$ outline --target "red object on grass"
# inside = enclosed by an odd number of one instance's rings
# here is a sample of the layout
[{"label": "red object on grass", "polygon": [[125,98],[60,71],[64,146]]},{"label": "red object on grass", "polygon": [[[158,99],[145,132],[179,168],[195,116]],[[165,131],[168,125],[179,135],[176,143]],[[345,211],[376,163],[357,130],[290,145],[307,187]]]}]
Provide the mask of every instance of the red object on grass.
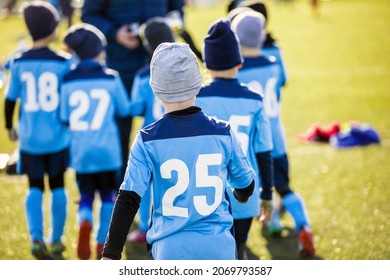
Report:
[{"label": "red object on grass", "polygon": [[317,123],[313,125],[306,132],[297,136],[300,141],[307,142],[324,142],[328,143],[330,139],[330,137],[336,134],[340,131],[340,123],[338,122],[334,122],[327,126],[323,126]]}]

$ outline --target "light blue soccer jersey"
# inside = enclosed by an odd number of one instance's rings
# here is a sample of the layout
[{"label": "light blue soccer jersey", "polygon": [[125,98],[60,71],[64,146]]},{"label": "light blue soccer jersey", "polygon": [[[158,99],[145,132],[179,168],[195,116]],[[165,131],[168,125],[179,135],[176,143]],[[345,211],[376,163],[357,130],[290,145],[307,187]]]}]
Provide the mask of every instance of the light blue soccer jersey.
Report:
[{"label": "light blue soccer jersey", "polygon": [[[236,136],[245,154],[248,158],[251,165],[258,175],[259,173],[256,158],[256,153],[266,152],[272,150],[272,143],[269,120],[266,116],[263,106],[262,96],[250,90],[247,86],[242,84],[236,79],[226,79],[218,78],[213,80],[210,84],[203,86],[196,98],[196,105],[202,108],[205,114],[230,122],[232,129]],[[254,193],[249,199],[246,204],[239,203],[234,197],[230,190],[229,195],[232,202],[233,217],[236,219],[241,219],[253,217],[259,215],[260,211],[260,187],[261,185],[260,178],[256,177],[256,183]]]},{"label": "light blue soccer jersey", "polygon": [[21,151],[35,155],[57,152],[69,146],[69,138],[66,126],[61,123],[59,118],[60,90],[62,77],[70,70],[70,56],[63,53],[55,52],[46,47],[40,49],[33,49],[23,52],[13,59],[9,65],[10,75],[9,81],[5,96],[8,100],[13,101],[20,100],[18,129],[19,131],[19,147]]},{"label": "light blue soccer jersey", "polygon": [[[154,94],[149,83],[150,77],[150,65],[149,63],[136,72],[133,83],[131,94],[131,114],[134,116],[142,116],[143,120],[141,128],[150,124],[161,118],[165,111],[165,110],[161,103]],[[138,225],[139,230],[146,233],[149,226],[151,207],[151,195],[150,188],[143,197],[138,213],[139,216]]]},{"label": "light blue soccer jersey", "polygon": [[[279,66],[281,73],[281,78],[280,76],[282,86],[284,86],[287,82],[288,78],[287,73],[287,71],[284,60],[281,50],[278,45],[274,42],[272,43],[266,44],[261,50],[261,55],[265,56],[266,57],[275,57],[276,61],[276,62]],[[280,99],[282,95],[281,91],[278,93],[279,99]]]},{"label": "light blue soccer jersey", "polygon": [[146,189],[153,185],[153,209],[151,226],[147,234],[147,242],[152,245],[152,254],[155,259],[235,259],[235,241],[231,232],[233,221],[226,192],[230,185],[235,188],[247,188],[254,178],[255,174],[239,145],[228,124],[208,117],[198,108],[192,106],[193,114],[166,114],[159,120],[139,132],[131,149],[128,165],[121,189],[135,192],[142,197]]},{"label": "light blue soccer jersey", "polygon": [[77,67],[64,77],[61,98],[61,118],[64,122],[68,123],[71,137],[70,157],[71,161],[71,167],[79,173],[93,173],[105,171],[116,170],[122,166],[120,141],[118,128],[115,120],[115,116],[124,116],[128,115],[130,106],[126,91],[118,75],[115,71],[104,68],[97,62],[92,60],[82,60]]},{"label": "light blue soccer jersey", "polygon": [[131,115],[136,116],[141,116],[144,118],[143,123],[140,127],[144,127],[152,123],[161,118],[165,111],[160,101],[155,96],[149,83],[150,77],[150,66],[151,65],[147,64],[137,72],[134,78],[131,94]]},{"label": "light blue soccer jersey", "polygon": [[255,89],[256,90],[264,93],[264,103],[265,109],[270,120],[271,126],[273,144],[272,157],[276,158],[286,154],[286,146],[284,129],[281,122],[280,97],[280,93],[285,81],[284,78],[283,72],[279,65],[274,57],[269,57],[261,56],[259,57],[245,58],[243,66],[239,71],[237,76],[240,81]]}]

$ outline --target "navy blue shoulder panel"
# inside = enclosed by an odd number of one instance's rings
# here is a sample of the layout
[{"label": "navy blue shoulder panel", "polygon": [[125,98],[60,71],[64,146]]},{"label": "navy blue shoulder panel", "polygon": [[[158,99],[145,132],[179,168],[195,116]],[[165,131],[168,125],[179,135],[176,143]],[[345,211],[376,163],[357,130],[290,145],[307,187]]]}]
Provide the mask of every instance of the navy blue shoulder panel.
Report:
[{"label": "navy blue shoulder panel", "polygon": [[150,76],[150,64],[148,64],[144,66],[137,71],[137,73],[141,78],[143,77]]},{"label": "navy blue shoulder panel", "polygon": [[62,62],[67,60],[70,59],[70,55],[67,54],[62,52],[55,52],[51,50],[48,48],[44,48],[40,49],[31,49],[25,52],[21,53],[14,59],[15,62],[27,60],[47,60],[60,61]]},{"label": "navy blue shoulder panel", "polygon": [[244,59],[244,63],[243,64],[242,69],[254,68],[272,65],[276,63],[276,58],[272,56],[268,57],[264,56],[260,56],[258,57],[248,57]]},{"label": "navy blue shoulder panel", "polygon": [[199,112],[194,114],[182,116],[173,116],[166,114],[159,120],[140,130],[141,135],[144,142],[155,140],[178,138],[199,136],[206,135],[230,135],[230,125],[226,122],[214,119],[207,116],[201,112]]},{"label": "navy blue shoulder panel", "polygon": [[97,64],[92,67],[77,67],[64,76],[63,80],[64,82],[68,82],[76,80],[93,79],[115,79],[116,75],[116,72],[110,69],[106,69],[101,66]]},{"label": "navy blue shoulder panel", "polygon": [[276,42],[273,42],[266,44],[261,48],[264,49],[275,49],[279,50],[280,48]]},{"label": "navy blue shoulder panel", "polygon": [[214,97],[237,98],[242,98],[258,100],[262,101],[263,100],[262,96],[250,89],[246,84],[240,83],[235,79],[231,80],[231,81],[223,79],[216,79],[211,83],[202,87],[196,98],[209,97]]}]

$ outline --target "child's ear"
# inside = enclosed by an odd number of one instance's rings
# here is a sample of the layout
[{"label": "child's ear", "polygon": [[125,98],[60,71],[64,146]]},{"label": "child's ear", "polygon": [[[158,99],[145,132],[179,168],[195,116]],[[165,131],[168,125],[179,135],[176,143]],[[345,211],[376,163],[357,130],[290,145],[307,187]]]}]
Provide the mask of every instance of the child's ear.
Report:
[{"label": "child's ear", "polygon": [[63,51],[64,51],[71,54],[74,53],[72,51],[67,44],[63,44]]},{"label": "child's ear", "polygon": [[103,51],[101,52],[100,52],[98,56],[96,58],[99,62],[105,65],[106,57],[106,53],[107,52]]},{"label": "child's ear", "polygon": [[237,69],[241,69],[243,65],[242,64],[238,64],[240,65],[237,65]]}]

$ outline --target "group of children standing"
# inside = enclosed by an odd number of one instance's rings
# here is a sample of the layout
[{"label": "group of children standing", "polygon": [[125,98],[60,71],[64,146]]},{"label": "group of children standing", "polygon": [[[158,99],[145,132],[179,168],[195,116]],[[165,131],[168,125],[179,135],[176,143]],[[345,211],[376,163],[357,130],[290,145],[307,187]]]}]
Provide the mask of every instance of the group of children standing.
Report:
[{"label": "group of children standing", "polygon": [[[79,259],[89,259],[91,255],[90,238],[93,227],[93,204],[96,191],[100,196],[101,202],[96,240],[96,256],[100,259],[107,233],[116,194],[116,172],[122,165],[120,154],[119,132],[114,118],[128,115],[130,106],[127,94],[118,75],[103,66],[106,41],[102,33],[92,25],[78,24],[68,29],[63,40],[70,53],[52,51],[49,47],[50,43],[56,39],[60,18],[56,9],[46,1],[31,1],[23,7],[24,20],[33,42],[31,49],[25,51],[14,57],[10,66],[10,75],[5,104],[6,126],[9,132],[11,140],[19,140],[20,162],[20,172],[27,175],[29,184],[25,207],[32,246],[32,254],[38,259],[60,259],[65,248],[62,242],[67,213],[67,197],[64,186],[64,174],[69,166],[75,170],[80,199],[78,212],[79,234],[77,250]],[[42,206],[45,173],[49,178],[49,186],[52,192],[51,207],[52,230],[49,247],[45,245],[43,225],[44,216]],[[12,122],[14,109],[18,98],[20,102],[20,114],[17,131]],[[72,67],[76,59],[76,66]]]},{"label": "group of children standing", "polygon": [[[24,19],[33,41],[33,47],[13,59],[5,104],[6,125],[11,140],[19,142],[21,171],[29,177],[29,188],[25,205],[33,255],[38,259],[60,258],[65,248],[62,242],[67,213],[67,197],[64,186],[64,175],[68,165],[75,170],[80,196],[78,215],[79,231],[77,251],[79,259],[89,259],[91,255],[91,236],[94,224],[98,224],[95,249],[96,259],[120,259],[125,241],[141,240],[146,242],[152,259],[246,259],[246,243],[253,218],[258,217],[272,231],[280,230],[280,221],[272,201],[273,185],[281,197],[282,205],[294,218],[301,256],[312,256],[315,252],[311,230],[303,200],[289,188],[288,162],[284,135],[280,119],[280,91],[286,80],[281,56],[264,55],[262,49],[266,40],[265,17],[252,6],[232,10],[227,19],[219,19],[211,25],[204,39],[203,61],[212,78],[211,82],[204,85],[197,58],[186,43],[175,43],[175,37],[163,18],[153,18],[140,27],[140,37],[151,58],[150,62],[136,73],[130,100],[117,73],[104,66],[105,37],[97,28],[84,23],[74,25],[67,30],[63,41],[71,55],[50,50],[49,45],[55,38],[59,19],[57,11],[45,1],[32,1],[23,8]],[[119,134],[116,117],[144,116],[144,122],[132,145],[123,182],[118,190],[115,176],[122,165]],[[49,178],[49,185],[52,192],[52,229],[50,246],[46,246],[44,239],[42,202],[45,173]],[[100,195],[101,203],[98,223],[93,220],[93,204],[96,192]],[[17,99],[21,100],[18,130],[11,122]],[[137,235],[128,232],[137,212],[140,220]]]}]

